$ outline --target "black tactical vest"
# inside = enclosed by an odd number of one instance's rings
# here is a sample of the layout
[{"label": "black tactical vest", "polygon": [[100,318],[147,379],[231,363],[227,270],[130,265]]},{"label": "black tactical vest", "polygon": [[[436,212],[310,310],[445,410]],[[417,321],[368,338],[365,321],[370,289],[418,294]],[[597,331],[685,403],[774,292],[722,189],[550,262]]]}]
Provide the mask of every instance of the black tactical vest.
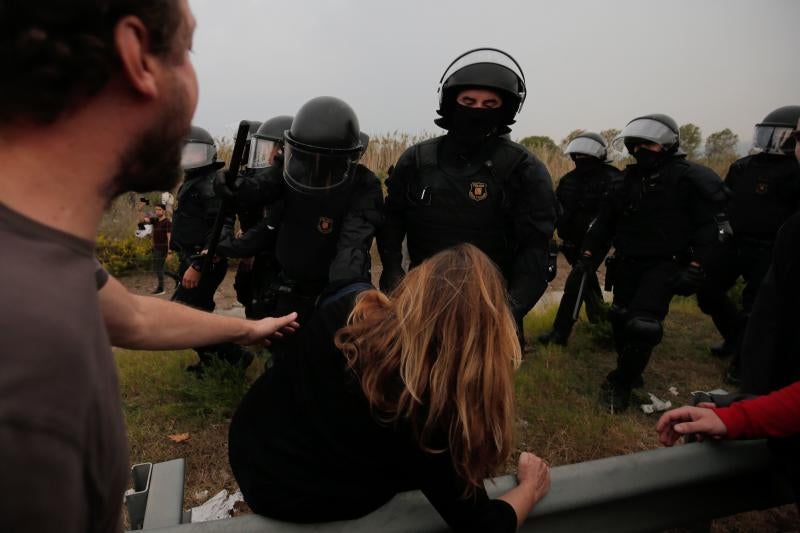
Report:
[{"label": "black tactical vest", "polygon": [[563,240],[573,242],[579,247],[591,222],[597,216],[600,202],[613,178],[620,176],[620,171],[613,167],[598,161],[596,164],[574,169],[562,177],[557,188],[556,195],[563,209],[557,223],[558,236]]},{"label": "black tactical vest", "polygon": [[773,241],[779,228],[800,206],[800,168],[793,157],[767,154],[760,154],[739,159],[732,165],[726,182],[734,194],[729,207],[729,217],[735,236],[740,236]]},{"label": "black tactical vest", "polygon": [[406,214],[407,242],[412,266],[449,247],[466,242],[475,245],[485,253],[504,271],[509,267],[513,253],[510,237],[512,222],[506,184],[514,168],[529,155],[524,149],[504,139],[492,138],[482,148],[486,156],[482,164],[473,165],[458,175],[445,169],[449,166],[441,164],[443,136],[417,144],[414,148],[416,174],[408,180],[406,192],[409,204]]},{"label": "black tactical vest", "polygon": [[213,219],[221,201],[214,196],[213,183],[217,167],[209,167],[208,170],[188,174],[177,195],[177,208],[173,215],[173,225],[172,240],[173,248],[186,253],[195,253],[206,244],[213,225]]},{"label": "black tactical vest", "polygon": [[693,170],[691,164],[683,159],[672,158],[655,170],[645,170],[630,164],[618,189],[614,193],[618,209],[618,218],[614,245],[620,256],[666,259],[683,255],[688,251],[693,231],[690,209],[691,194],[701,194],[694,191],[689,175]]},{"label": "black tactical vest", "polygon": [[353,186],[352,181],[324,193],[314,194],[304,194],[287,187],[283,199],[282,214],[276,242],[276,258],[284,275],[293,281],[307,287],[323,288],[327,282],[330,266],[336,254],[338,237],[341,231],[343,219],[348,209]]}]

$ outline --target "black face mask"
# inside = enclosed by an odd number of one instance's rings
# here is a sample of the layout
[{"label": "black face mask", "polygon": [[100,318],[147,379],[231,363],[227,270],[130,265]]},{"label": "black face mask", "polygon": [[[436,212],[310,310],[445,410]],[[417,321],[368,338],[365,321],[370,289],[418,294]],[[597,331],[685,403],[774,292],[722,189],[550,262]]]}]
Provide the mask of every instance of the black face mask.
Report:
[{"label": "black face mask", "polygon": [[649,169],[653,169],[659,166],[663,162],[666,157],[665,151],[657,152],[640,147],[633,155],[637,162],[642,168]]},{"label": "black face mask", "polygon": [[581,170],[597,166],[601,163],[599,159],[592,157],[577,157],[572,159],[575,163],[576,169]]},{"label": "black face mask", "polygon": [[459,104],[453,105],[452,124],[451,131],[459,136],[470,137],[486,136],[496,129],[501,125],[501,110],[497,109],[482,109],[470,108]]}]

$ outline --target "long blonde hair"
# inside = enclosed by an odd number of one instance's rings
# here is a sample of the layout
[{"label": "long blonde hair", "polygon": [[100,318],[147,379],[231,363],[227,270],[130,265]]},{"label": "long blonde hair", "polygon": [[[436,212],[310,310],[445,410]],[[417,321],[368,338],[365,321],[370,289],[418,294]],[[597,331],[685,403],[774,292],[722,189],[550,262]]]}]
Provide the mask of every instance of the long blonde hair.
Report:
[{"label": "long blonde hair", "polygon": [[337,332],[335,343],[346,357],[374,411],[386,422],[409,421],[422,449],[430,453],[444,452],[440,436],[445,435],[456,472],[467,481],[471,490],[496,471],[512,452],[514,437],[514,401],[512,372],[521,362],[521,352],[502,277],[488,257],[472,245],[463,244],[436,254],[409,272],[389,297],[375,290],[360,295],[345,327]]}]

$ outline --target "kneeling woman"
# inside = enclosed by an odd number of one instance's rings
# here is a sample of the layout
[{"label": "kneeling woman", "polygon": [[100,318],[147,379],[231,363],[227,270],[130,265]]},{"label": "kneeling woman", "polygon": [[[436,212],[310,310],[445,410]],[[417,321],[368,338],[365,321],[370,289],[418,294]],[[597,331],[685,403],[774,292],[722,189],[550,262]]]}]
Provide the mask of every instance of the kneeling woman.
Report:
[{"label": "kneeling woman", "polygon": [[254,383],[231,421],[229,451],[232,469],[249,506],[259,514],[296,523],[354,519],[377,509],[399,492],[419,488],[452,528],[459,531],[514,531],[549,487],[548,467],[535,455],[522,453],[518,470],[519,485],[495,501],[488,498],[481,481],[496,473],[513,451],[514,407],[512,372],[522,359],[513,319],[507,307],[503,282],[493,263],[474,246],[462,245],[439,253],[409,272],[389,298],[376,290],[339,295],[322,304],[309,324],[287,343],[287,354]]}]

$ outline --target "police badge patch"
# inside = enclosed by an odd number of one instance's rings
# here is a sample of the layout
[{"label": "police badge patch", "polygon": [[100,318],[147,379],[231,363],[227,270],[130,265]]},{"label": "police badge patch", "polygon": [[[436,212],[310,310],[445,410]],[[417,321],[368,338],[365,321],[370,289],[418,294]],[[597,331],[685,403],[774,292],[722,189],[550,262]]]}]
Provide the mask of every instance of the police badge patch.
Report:
[{"label": "police badge patch", "polygon": [[755,192],[760,195],[766,194],[768,191],[768,184],[767,182],[759,181],[756,185],[756,187]]},{"label": "police badge patch", "polygon": [[319,232],[323,234],[328,234],[332,232],[333,226],[333,219],[326,217],[320,217],[317,228]]},{"label": "police badge patch", "polygon": [[482,182],[472,182],[470,188],[469,196],[472,200],[477,201],[481,201],[486,199],[488,194],[487,191],[487,187],[486,183]]}]

